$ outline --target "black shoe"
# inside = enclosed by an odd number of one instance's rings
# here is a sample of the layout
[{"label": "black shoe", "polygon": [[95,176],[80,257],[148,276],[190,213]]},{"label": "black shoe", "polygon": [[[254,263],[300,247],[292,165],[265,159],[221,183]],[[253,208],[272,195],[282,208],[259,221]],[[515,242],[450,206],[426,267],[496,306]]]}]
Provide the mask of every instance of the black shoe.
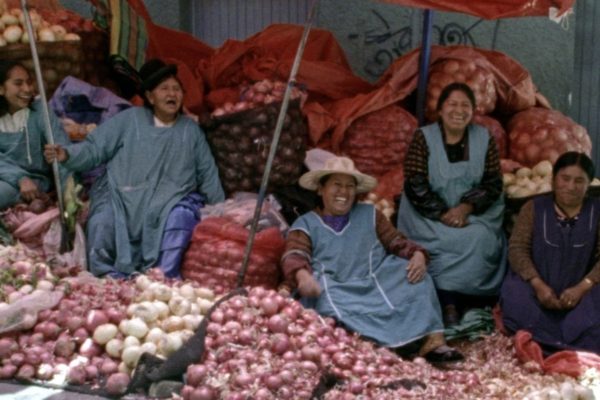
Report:
[{"label": "black shoe", "polygon": [[458,325],[460,321],[460,316],[455,306],[453,305],[446,305],[443,309],[443,322],[445,327],[448,328],[455,325]]},{"label": "black shoe", "polygon": [[424,357],[429,363],[433,364],[448,363],[458,362],[464,360],[464,356],[458,351],[454,349],[449,348],[448,350],[444,351],[438,351],[434,350],[427,353]]}]

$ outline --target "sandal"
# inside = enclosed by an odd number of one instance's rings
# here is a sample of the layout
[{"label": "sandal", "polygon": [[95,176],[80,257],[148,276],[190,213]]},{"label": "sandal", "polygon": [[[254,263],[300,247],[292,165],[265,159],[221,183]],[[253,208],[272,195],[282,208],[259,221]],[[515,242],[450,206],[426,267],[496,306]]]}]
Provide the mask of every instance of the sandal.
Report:
[{"label": "sandal", "polygon": [[464,360],[464,356],[458,351],[449,347],[446,351],[441,351],[433,350],[424,355],[424,357],[428,362],[433,364],[446,363],[450,363],[462,361]]}]

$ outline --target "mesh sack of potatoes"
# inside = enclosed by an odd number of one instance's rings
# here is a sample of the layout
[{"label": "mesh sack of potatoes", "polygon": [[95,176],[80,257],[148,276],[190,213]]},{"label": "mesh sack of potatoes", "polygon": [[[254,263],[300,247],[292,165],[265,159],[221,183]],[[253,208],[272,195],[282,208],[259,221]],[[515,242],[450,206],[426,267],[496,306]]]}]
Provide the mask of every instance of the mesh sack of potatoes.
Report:
[{"label": "mesh sack of potatoes", "polygon": [[437,113],[436,109],[438,100],[442,90],[449,84],[455,82],[466,83],[473,90],[476,100],[476,113],[484,115],[493,111],[496,105],[497,97],[494,74],[490,71],[472,60],[456,59],[443,59],[434,64],[431,69],[427,91],[426,112],[426,118],[430,121],[434,121],[437,117]]},{"label": "mesh sack of potatoes", "polygon": [[[256,192],[260,186],[271,144],[281,104],[273,103],[259,107],[213,118],[202,124],[204,129],[218,168],[224,190],[229,195],[238,191]],[[269,181],[269,189],[296,183],[301,174],[305,155],[308,132],[308,125],[300,110],[299,100],[290,101],[284,121],[275,157],[272,166]]]}]

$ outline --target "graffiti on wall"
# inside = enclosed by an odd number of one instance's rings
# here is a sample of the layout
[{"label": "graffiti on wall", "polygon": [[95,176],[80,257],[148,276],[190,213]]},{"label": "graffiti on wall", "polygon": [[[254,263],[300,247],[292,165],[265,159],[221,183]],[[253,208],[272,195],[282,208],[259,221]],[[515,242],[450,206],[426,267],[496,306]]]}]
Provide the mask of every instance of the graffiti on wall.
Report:
[{"label": "graffiti on wall", "polygon": [[[371,13],[373,17],[370,24],[361,32],[352,33],[347,36],[351,40],[362,40],[362,45],[366,47],[375,47],[373,55],[368,58],[363,67],[363,73],[372,78],[379,78],[395,59],[411,50],[413,46],[413,36],[421,31],[414,33],[412,25],[396,28],[377,10],[372,9]],[[433,25],[433,42],[442,45],[477,45],[471,32],[485,20],[481,19],[468,26],[464,26],[455,22],[451,22],[444,25]],[[495,33],[491,48],[495,42]]]}]

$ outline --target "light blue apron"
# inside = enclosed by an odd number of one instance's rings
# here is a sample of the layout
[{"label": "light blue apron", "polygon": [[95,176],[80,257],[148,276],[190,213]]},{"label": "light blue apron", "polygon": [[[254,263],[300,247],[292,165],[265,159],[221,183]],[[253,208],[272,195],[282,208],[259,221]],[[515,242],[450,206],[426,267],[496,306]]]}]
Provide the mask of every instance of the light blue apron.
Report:
[{"label": "light blue apron", "polygon": [[333,317],[350,329],[385,346],[396,347],[413,341],[434,332],[441,332],[443,328],[439,304],[431,278],[427,274],[423,280],[415,284],[408,283],[406,272],[408,261],[393,255],[388,255],[377,237],[375,223],[375,210],[373,206],[356,204],[351,211],[348,223],[341,232],[336,232],[324,223],[317,213],[311,212],[303,215],[292,226],[291,230],[301,230],[310,237],[312,244],[312,261],[313,275],[323,289],[320,297],[313,299],[303,299],[306,306],[314,308],[322,315]]},{"label": "light blue apron", "polygon": [[[506,270],[506,239],[502,230],[504,203],[502,196],[482,214],[468,216],[468,225],[462,228],[449,227],[439,221],[426,218],[417,212],[407,198],[403,195],[398,214],[398,228],[411,239],[426,248],[430,254],[431,260],[428,271],[439,289],[473,295],[493,295],[497,294]],[[450,164],[445,150],[441,131],[437,123],[422,128],[429,150],[428,170],[431,188],[443,198],[450,208],[458,205],[463,194],[479,184],[483,176],[488,143],[490,136],[484,128],[476,125],[470,125],[468,130],[469,160]]]}]

